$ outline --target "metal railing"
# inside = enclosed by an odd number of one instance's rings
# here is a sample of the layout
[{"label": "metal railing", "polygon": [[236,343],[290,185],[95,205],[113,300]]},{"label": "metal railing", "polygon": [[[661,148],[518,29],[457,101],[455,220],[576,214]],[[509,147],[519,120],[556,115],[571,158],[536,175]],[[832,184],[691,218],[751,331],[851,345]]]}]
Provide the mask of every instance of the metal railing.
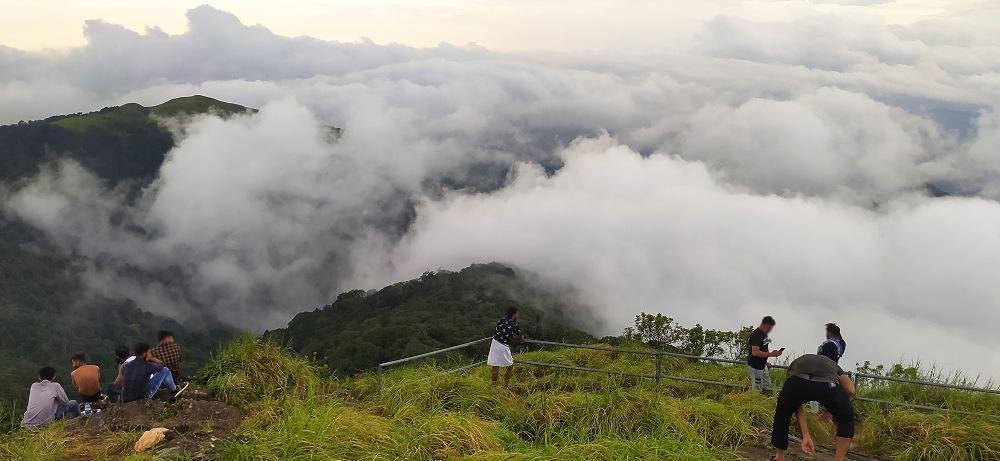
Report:
[{"label": "metal railing", "polygon": [[[412,361],[426,358],[444,353],[462,349],[492,340],[492,337],[488,337],[477,340],[450,347],[391,361],[378,364],[377,368],[376,389],[380,390],[382,385],[383,377],[383,369],[392,366]],[[444,373],[458,372],[485,363],[485,361],[479,362],[445,371]]]},{"label": "metal railing", "polygon": [[[533,366],[639,378],[654,380],[658,386],[662,380],[667,380],[719,386],[738,389],[746,389],[750,387],[747,383],[741,384],[664,374],[662,361],[663,357],[673,357],[699,361],[736,365],[745,365],[744,361],[716,357],[704,356],[657,350],[642,350],[528,339],[523,342],[534,345],[593,350],[606,352],[650,356],[655,357],[655,374],[584,367],[563,364],[522,360],[515,360],[516,363]],[[978,392],[990,394],[1000,394],[1000,389],[983,388],[930,381],[924,381],[865,373],[848,373],[860,385],[860,378],[878,380],[972,392]],[[982,416],[1000,421],[1000,415],[970,412],[960,410],[857,396],[857,400],[876,404],[891,405],[929,411],[935,411],[974,416]],[[488,337],[455,346],[379,364],[377,368],[377,389],[381,389],[384,368],[399,364],[465,348],[492,340]],[[482,365],[485,361],[478,362],[441,372],[439,375],[463,371]],[[775,364],[769,367],[787,370],[787,366]]]}]

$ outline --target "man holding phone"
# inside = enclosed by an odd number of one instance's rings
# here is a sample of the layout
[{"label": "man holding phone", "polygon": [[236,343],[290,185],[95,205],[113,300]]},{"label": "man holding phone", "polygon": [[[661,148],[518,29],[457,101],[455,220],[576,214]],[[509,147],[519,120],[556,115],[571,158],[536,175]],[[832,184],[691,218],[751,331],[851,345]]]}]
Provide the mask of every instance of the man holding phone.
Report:
[{"label": "man holding phone", "polygon": [[772,392],[772,385],[767,365],[767,359],[771,357],[778,357],[782,355],[784,348],[770,353],[768,346],[770,342],[769,335],[776,323],[772,316],[765,316],[758,327],[750,334],[748,342],[748,351],[747,368],[752,388],[757,392],[769,396]]}]

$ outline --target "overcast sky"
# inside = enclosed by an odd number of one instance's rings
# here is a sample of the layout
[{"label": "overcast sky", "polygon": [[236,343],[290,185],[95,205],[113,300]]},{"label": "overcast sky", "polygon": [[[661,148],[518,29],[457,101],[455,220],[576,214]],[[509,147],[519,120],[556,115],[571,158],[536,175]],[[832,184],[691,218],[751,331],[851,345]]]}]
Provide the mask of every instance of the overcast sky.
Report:
[{"label": "overcast sky", "polygon": [[[845,14],[861,19],[905,25],[921,21],[962,16],[989,24],[983,13],[996,18],[998,3],[990,0],[551,0],[378,0],[374,1],[324,0],[303,0],[290,3],[258,0],[219,0],[208,3],[237,15],[247,24],[263,24],[280,35],[313,37],[348,42],[367,37],[379,43],[399,42],[414,46],[434,46],[441,42],[463,45],[473,42],[495,50],[591,51],[595,49],[655,49],[696,30],[700,23],[721,14],[756,20],[791,20],[820,13]],[[185,10],[207,3],[199,0],[0,0],[0,44],[23,49],[65,48],[85,43],[81,25],[87,19],[100,19],[140,31],[152,26],[174,34],[186,30]]]},{"label": "overcast sky", "polygon": [[[294,313],[324,305],[349,288],[376,288],[435,269],[459,269],[475,262],[502,261],[534,271],[545,281],[576,287],[580,308],[592,310],[595,335],[619,333],[639,311],[663,312],[687,324],[736,329],[770,313],[779,319],[774,339],[794,352],[814,351],[827,321],[840,323],[850,344],[847,362],[913,360],[1000,378],[1000,201],[1000,10],[994,1],[646,1],[608,2],[294,2],[295,7],[243,1],[200,6],[183,2],[0,2],[0,122],[8,123],[135,101],[150,106],[181,95],[202,94],[258,108],[260,114],[224,120],[209,116],[189,120],[155,182],[132,202],[71,161],[48,166],[37,177],[1,194],[3,209],[35,224],[67,250],[103,262],[87,269],[87,285],[103,294],[133,298],[144,308],[182,319],[207,308],[225,321],[254,331],[283,325]],[[169,268],[172,282],[159,284],[142,275]],[[330,124],[345,130],[332,144],[323,133]]]}]

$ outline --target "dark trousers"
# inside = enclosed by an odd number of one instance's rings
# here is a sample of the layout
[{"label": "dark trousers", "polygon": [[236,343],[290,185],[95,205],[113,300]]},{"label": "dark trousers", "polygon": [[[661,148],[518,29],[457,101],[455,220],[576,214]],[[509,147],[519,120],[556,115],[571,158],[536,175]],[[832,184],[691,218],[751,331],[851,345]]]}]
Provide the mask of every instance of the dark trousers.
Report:
[{"label": "dark trousers", "polygon": [[78,399],[80,403],[91,403],[100,401],[102,396],[102,392],[99,392],[94,395],[86,395],[80,394],[80,398]]},{"label": "dark trousers", "polygon": [[812,381],[796,376],[792,376],[787,379],[778,396],[772,431],[772,445],[776,448],[783,450],[788,449],[788,437],[791,418],[799,407],[810,401],[817,401],[830,412],[837,426],[837,437],[853,438],[855,430],[854,412],[848,394],[838,385],[833,385],[829,383]]}]

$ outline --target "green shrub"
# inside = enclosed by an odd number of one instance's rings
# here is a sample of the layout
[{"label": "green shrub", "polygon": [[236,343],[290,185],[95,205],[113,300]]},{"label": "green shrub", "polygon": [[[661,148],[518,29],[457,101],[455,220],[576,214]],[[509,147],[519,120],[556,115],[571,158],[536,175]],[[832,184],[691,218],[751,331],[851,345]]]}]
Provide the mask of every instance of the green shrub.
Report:
[{"label": "green shrub", "polygon": [[868,415],[856,439],[857,445],[876,454],[899,460],[946,461],[1000,460],[1000,423],[983,418],[919,413],[909,410],[898,409],[882,414]]},{"label": "green shrub", "polygon": [[273,343],[266,341],[260,341],[248,335],[244,335],[233,340],[218,353],[210,359],[203,369],[200,376],[210,393],[220,400],[237,406],[246,407],[265,398],[291,394],[303,396],[317,390],[322,382],[317,368],[308,361]]}]

